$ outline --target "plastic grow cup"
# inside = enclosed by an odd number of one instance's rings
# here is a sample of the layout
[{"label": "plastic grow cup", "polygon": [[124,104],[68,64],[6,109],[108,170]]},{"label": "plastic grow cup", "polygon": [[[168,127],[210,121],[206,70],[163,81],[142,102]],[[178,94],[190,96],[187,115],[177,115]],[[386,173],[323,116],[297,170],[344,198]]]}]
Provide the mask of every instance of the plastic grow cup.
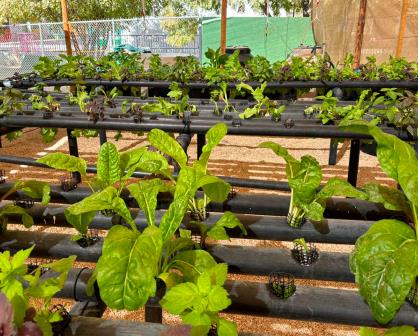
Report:
[{"label": "plastic grow cup", "polygon": [[288,273],[278,272],[274,272],[269,275],[269,286],[273,293],[277,296],[282,299],[286,299],[293,295],[296,291],[296,287],[294,283],[294,276]]},{"label": "plastic grow cup", "polygon": [[306,219],[304,216],[299,216],[297,217],[295,216],[291,213],[290,212],[287,216],[287,221],[288,225],[294,228],[301,228],[304,223],[305,223]]},{"label": "plastic grow cup", "polygon": [[207,211],[202,211],[196,210],[198,211],[190,211],[189,215],[192,220],[200,222],[205,221],[209,216],[209,212]]},{"label": "plastic grow cup", "polygon": [[14,205],[23,208],[28,209],[33,207],[34,205],[34,201],[31,197],[25,196],[20,196],[19,198],[14,201]]},{"label": "plastic grow cup", "polygon": [[78,184],[76,179],[70,176],[71,177],[64,177],[60,179],[61,187],[61,188],[64,192],[68,192],[76,189]]},{"label": "plastic grow cup", "polygon": [[318,250],[314,244],[312,243],[307,243],[308,250],[303,244],[301,244],[297,242],[295,243],[294,244],[294,248],[291,250],[292,256],[300,265],[305,266],[309,266],[314,263],[318,259],[319,255]]},{"label": "plastic grow cup", "polygon": [[408,301],[417,307],[418,307],[418,277],[417,277],[414,283],[409,292],[407,297],[407,301]]},{"label": "plastic grow cup", "polygon": [[62,317],[61,321],[51,323],[52,329],[54,335],[63,335],[64,332],[70,323],[72,319],[71,315],[69,313],[63,305],[59,304],[54,306],[53,306],[51,310],[50,309],[51,313],[58,313]]}]

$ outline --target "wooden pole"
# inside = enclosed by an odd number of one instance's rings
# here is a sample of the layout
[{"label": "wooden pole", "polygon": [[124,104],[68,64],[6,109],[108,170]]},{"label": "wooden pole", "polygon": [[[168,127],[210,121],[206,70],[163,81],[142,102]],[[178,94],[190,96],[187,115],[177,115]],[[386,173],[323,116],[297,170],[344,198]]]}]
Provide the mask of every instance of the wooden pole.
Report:
[{"label": "wooden pole", "polygon": [[401,57],[403,45],[404,37],[406,27],[408,8],[409,4],[409,0],[403,0],[402,7],[401,18],[400,22],[399,33],[397,43],[396,52],[395,56],[397,57]]},{"label": "wooden pole", "polygon": [[221,54],[225,54],[226,50],[226,38],[227,18],[227,0],[222,0],[221,20],[221,27],[220,46],[220,50]]},{"label": "wooden pole", "polygon": [[69,22],[68,21],[68,12],[67,1],[65,0],[61,0],[62,17],[63,21],[63,25],[65,41],[67,54],[71,56],[72,54],[71,38]]},{"label": "wooden pole", "polygon": [[355,67],[359,67],[360,63],[363,38],[364,29],[366,16],[367,0],[360,0],[359,16],[358,21],[356,35],[355,47],[354,58],[354,63]]}]

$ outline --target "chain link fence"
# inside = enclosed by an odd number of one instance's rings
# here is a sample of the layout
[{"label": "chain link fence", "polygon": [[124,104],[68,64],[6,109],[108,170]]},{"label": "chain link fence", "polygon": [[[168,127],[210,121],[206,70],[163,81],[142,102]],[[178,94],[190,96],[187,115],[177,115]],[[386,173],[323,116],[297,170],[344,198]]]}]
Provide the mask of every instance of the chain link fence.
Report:
[{"label": "chain link fence", "polygon": [[[70,22],[73,51],[75,54],[92,56],[97,58],[115,50],[122,48],[132,51],[148,51],[166,56],[180,56],[191,55],[196,56],[200,61],[202,54],[202,30],[201,19],[196,17],[152,18],[148,18]],[[23,73],[32,71],[33,66],[41,56],[55,57],[66,52],[63,27],[62,23],[29,23],[14,25],[0,25],[0,79],[6,78],[17,72]]]}]

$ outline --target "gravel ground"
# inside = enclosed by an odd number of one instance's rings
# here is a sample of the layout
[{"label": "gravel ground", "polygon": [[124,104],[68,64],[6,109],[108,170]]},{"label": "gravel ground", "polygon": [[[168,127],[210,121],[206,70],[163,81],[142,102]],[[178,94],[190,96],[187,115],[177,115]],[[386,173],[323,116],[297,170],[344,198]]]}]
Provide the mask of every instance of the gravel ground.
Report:
[{"label": "gravel ground", "polygon": [[[327,165],[328,159],[329,139],[297,138],[279,138],[227,136],[219,147],[215,149],[209,164],[210,171],[214,174],[234,177],[260,179],[279,181],[286,180],[284,170],[285,166],[282,160],[274,155],[270,150],[257,148],[258,144],[264,141],[275,141],[289,150],[291,154],[298,158],[305,154],[311,154],[322,164],[325,181],[334,176],[346,177],[347,173],[349,150],[349,143],[339,144],[338,163],[334,166]],[[358,334],[358,327],[311,322],[228,314],[227,316],[238,323],[240,331],[259,333],[270,335],[318,335],[353,336]],[[48,153],[58,151],[67,152],[66,132],[60,129],[57,139],[54,143],[46,145],[40,140],[39,129],[28,128],[24,130],[24,136],[11,143],[3,138],[3,146],[0,150],[1,155],[11,155],[38,158]],[[6,170],[8,180],[25,179],[37,179],[55,183],[63,176],[62,172],[19,165],[2,164],[2,169]],[[376,158],[361,152],[358,182],[359,186],[374,181],[389,185],[394,185],[393,181],[387,179],[378,166]],[[80,155],[91,164],[95,162],[99,145],[98,139],[87,139],[81,138],[79,142]],[[147,144],[146,137],[125,133],[123,139],[115,143],[120,150],[126,150]],[[233,239],[228,244],[239,245],[289,248],[289,243],[285,242]],[[105,318],[133,320],[143,320],[144,315],[143,310],[132,312],[119,311],[115,312],[108,309],[105,314]],[[307,286],[318,286],[349,289],[355,289],[354,284],[307,280],[298,280],[298,283]],[[327,251],[350,252],[353,246],[324,244],[319,244],[319,250]],[[235,279],[266,282],[266,277],[247,276],[231,274],[230,278]],[[50,231],[64,233],[72,233],[72,229],[58,228],[33,228],[33,230]],[[196,156],[196,138],[193,138],[188,154],[192,161]],[[164,313],[164,322],[174,324],[181,323],[179,319],[169,314]],[[261,190],[251,190],[240,188],[242,192],[265,193]],[[70,302],[57,300],[67,307],[71,306]],[[108,131],[108,136],[111,140],[114,133]]]}]

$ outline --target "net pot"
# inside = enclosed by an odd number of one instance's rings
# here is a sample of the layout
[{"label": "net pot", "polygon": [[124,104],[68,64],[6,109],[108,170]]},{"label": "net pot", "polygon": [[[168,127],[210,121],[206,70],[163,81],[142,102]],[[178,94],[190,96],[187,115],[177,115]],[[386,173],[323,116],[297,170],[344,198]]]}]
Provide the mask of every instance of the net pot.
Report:
[{"label": "net pot", "polygon": [[296,291],[296,287],[294,283],[294,276],[288,273],[278,272],[274,272],[269,275],[269,286],[272,292],[278,297],[282,299],[286,299],[293,295]]},{"label": "net pot", "polygon": [[34,201],[31,197],[25,196],[20,196],[14,201],[14,205],[23,208],[28,209],[33,207],[34,205]]},{"label": "net pot", "polygon": [[287,221],[288,225],[294,228],[301,228],[304,223],[306,222],[306,218],[303,216],[295,216],[291,213],[288,213],[287,217]]},{"label": "net pot", "polygon": [[318,250],[314,244],[312,243],[307,243],[308,250],[303,244],[297,242],[293,244],[295,245],[291,251],[292,256],[300,265],[305,266],[309,266],[315,262],[316,262],[319,256]]},{"label": "net pot", "polygon": [[78,184],[76,179],[70,176],[71,177],[64,177],[60,179],[61,187],[61,188],[64,192],[68,192],[76,189]]}]

